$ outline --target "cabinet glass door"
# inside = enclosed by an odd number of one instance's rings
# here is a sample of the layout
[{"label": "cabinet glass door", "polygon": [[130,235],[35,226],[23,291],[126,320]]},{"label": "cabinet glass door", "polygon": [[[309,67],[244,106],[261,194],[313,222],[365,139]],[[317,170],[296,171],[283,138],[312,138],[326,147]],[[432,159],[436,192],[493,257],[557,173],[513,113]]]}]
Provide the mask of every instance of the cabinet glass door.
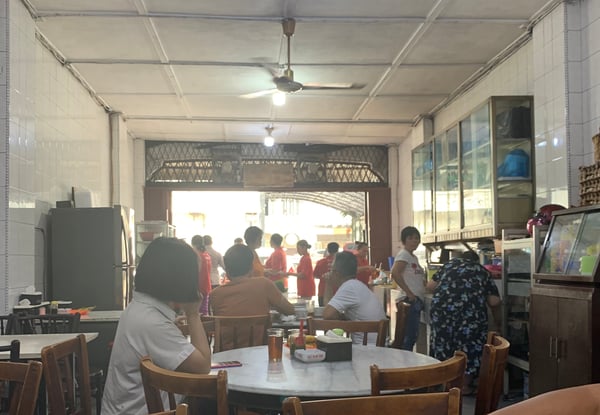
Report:
[{"label": "cabinet glass door", "polygon": [[441,232],[453,230],[460,230],[461,226],[461,222],[460,209],[461,205],[459,187],[459,168],[458,145],[458,127],[454,127],[445,133],[439,136],[434,139],[435,169],[435,174],[436,232]]},{"label": "cabinet glass door", "polygon": [[486,104],[460,123],[461,135],[462,180],[463,184],[463,219],[465,228],[483,225],[490,225],[492,221],[492,211],[493,205],[492,201],[491,156],[491,144],[489,124],[489,105]]},{"label": "cabinet glass door", "polygon": [[567,215],[560,215],[556,216],[543,250],[538,272],[544,274],[563,274],[567,273],[571,274],[578,271],[573,268],[571,258],[573,251],[573,246],[577,238],[579,226],[582,222],[584,213]]},{"label": "cabinet glass door", "polygon": [[430,234],[434,232],[433,225],[432,196],[433,192],[433,170],[432,143],[426,143],[413,151],[413,159],[412,163],[413,169],[413,184],[412,188],[413,210],[413,216],[414,226],[418,228],[423,235]]},{"label": "cabinet glass door", "polygon": [[534,211],[533,202],[532,157],[532,125],[531,121],[532,101],[530,97],[516,97],[512,98],[499,98],[493,101],[493,119],[496,148],[496,159],[498,218],[498,223],[520,223]]}]

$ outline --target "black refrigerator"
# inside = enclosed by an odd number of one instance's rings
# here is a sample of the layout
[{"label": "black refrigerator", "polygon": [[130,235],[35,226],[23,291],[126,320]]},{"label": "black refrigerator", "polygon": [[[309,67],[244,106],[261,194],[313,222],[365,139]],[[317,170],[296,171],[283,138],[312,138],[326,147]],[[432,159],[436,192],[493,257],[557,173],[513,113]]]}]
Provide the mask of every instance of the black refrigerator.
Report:
[{"label": "black refrigerator", "polygon": [[116,204],[114,207],[80,208],[61,208],[51,209],[49,216],[49,241],[50,261],[48,285],[49,289],[48,300],[71,300],[73,308],[89,307],[94,306],[96,310],[123,310],[131,298],[133,288],[135,263],[134,240],[134,210]]}]

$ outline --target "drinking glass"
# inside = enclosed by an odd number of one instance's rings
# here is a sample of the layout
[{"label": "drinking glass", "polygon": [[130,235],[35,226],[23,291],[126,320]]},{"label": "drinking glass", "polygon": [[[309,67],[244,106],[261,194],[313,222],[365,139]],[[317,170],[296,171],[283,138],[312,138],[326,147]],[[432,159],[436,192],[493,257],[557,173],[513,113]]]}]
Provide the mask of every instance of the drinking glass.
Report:
[{"label": "drinking glass", "polygon": [[283,338],[284,334],[284,330],[279,328],[271,328],[267,329],[268,343],[268,354],[270,362],[278,362],[282,360]]}]

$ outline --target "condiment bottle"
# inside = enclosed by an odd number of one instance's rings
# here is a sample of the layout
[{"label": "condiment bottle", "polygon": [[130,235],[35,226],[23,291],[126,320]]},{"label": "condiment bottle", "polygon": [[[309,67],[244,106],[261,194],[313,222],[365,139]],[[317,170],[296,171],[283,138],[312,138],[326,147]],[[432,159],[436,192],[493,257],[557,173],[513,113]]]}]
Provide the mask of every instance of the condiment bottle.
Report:
[{"label": "condiment bottle", "polygon": [[291,356],[295,356],[294,355],[295,350],[301,349],[305,349],[304,323],[304,320],[300,320],[300,325],[299,332],[298,336],[294,338],[294,341],[290,348]]}]

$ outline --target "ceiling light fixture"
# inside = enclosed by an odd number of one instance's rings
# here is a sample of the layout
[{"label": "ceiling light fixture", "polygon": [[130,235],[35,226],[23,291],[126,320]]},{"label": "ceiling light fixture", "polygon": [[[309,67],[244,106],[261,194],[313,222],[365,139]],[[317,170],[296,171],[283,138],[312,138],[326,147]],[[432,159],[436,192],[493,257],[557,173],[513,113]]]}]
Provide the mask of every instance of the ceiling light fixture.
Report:
[{"label": "ceiling light fixture", "polygon": [[281,91],[278,91],[272,94],[272,103],[276,106],[281,106],[285,105],[286,101],[286,93]]},{"label": "ceiling light fixture", "polygon": [[264,145],[267,147],[272,147],[274,144],[274,139],[272,136],[272,132],[274,129],[273,125],[265,127],[266,132],[267,130],[267,134],[264,138]]}]

